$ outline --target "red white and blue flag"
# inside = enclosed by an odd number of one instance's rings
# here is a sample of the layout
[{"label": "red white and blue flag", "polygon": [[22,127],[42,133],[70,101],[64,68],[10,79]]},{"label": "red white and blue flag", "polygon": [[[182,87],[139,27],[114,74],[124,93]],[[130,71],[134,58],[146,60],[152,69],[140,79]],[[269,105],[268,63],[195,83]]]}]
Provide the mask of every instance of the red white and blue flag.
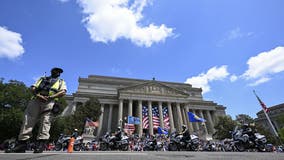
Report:
[{"label": "red white and blue flag", "polygon": [[90,127],[88,126],[93,127],[99,127],[99,122],[97,121],[95,122],[88,118],[86,118],[85,127]]},{"label": "red white and blue flag", "polygon": [[164,128],[169,129],[170,127],[169,116],[168,111],[168,107],[163,107],[163,119],[164,123],[163,121],[164,125]]},{"label": "red white and blue flag", "polygon": [[156,106],[155,105],[152,109],[152,116],[153,124],[153,128],[156,129],[160,126],[159,113],[158,107]]},{"label": "red white and blue flag", "polygon": [[270,112],[269,108],[267,108],[267,107],[256,94],[254,90],[254,93],[256,97],[263,109],[266,113]]},{"label": "red white and blue flag", "polygon": [[144,129],[148,129],[149,127],[149,122],[148,111],[148,107],[147,106],[143,106],[142,109],[142,128]]}]

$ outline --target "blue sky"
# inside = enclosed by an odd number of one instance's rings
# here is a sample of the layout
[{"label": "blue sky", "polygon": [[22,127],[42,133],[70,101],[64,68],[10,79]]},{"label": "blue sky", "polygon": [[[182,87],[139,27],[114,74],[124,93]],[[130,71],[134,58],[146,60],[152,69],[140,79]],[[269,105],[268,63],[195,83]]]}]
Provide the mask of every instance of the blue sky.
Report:
[{"label": "blue sky", "polygon": [[195,87],[202,87],[204,99],[216,102],[227,107],[226,112],[234,118],[238,114],[247,114],[253,117],[262,109],[251,91],[255,90],[266,105],[271,106],[284,102],[283,92],[284,70],[284,1],[280,0],[197,0],[170,1],[160,0],[24,0],[1,0],[0,5],[0,76],[7,81],[11,79],[22,81],[27,85],[31,85],[36,79],[55,66],[61,67],[65,70],[61,77],[66,80],[69,94],[73,93],[77,90],[79,77],[86,77],[90,75],[100,75],[133,78],[151,80],[154,76],[157,80],[192,84]]}]

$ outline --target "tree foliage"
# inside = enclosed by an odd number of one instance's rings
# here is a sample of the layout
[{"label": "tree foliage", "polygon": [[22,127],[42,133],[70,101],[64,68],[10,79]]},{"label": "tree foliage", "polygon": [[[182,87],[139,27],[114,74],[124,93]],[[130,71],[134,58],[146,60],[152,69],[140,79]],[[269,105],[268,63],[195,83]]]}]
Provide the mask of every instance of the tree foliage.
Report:
[{"label": "tree foliage", "polygon": [[76,110],[74,114],[66,117],[64,117],[64,122],[63,133],[66,134],[72,134],[74,128],[77,128],[81,134],[84,129],[85,122],[86,118],[92,119],[94,121],[98,120],[99,117],[101,113],[100,104],[98,100],[94,98],[90,98],[86,103],[82,104],[83,103],[78,103],[76,106]]},{"label": "tree foliage", "polygon": [[254,123],[254,119],[248,115],[244,114],[240,114],[236,116],[236,122],[239,124],[245,124],[246,123],[247,124]]},{"label": "tree foliage", "polygon": [[1,142],[6,139],[13,137],[17,137],[18,134],[22,123],[23,116],[23,112],[28,102],[32,95],[29,90],[29,88],[25,86],[25,84],[19,81],[14,80],[10,80],[8,83],[4,83],[4,82],[3,78],[1,78],[0,83],[0,113],[1,111],[0,120],[0,142]]},{"label": "tree foliage", "polygon": [[73,115],[68,116],[64,117],[60,117],[56,119],[53,123],[53,127],[51,129],[51,135],[50,140],[55,140],[57,139],[59,134],[61,133],[69,135],[71,135],[74,129],[77,128],[79,131],[79,133],[83,131],[84,130],[85,122],[85,121],[87,117],[93,120],[94,121],[98,120],[99,117],[101,113],[100,106],[100,104],[98,100],[94,98],[90,98],[86,103],[77,103],[76,108],[76,110]]},{"label": "tree foliage", "polygon": [[236,121],[232,120],[233,119],[229,116],[219,116],[216,125],[213,127],[217,130],[216,131],[213,135],[214,138],[221,140],[227,138],[231,138],[231,134],[230,131],[233,131],[236,125],[237,125]]}]

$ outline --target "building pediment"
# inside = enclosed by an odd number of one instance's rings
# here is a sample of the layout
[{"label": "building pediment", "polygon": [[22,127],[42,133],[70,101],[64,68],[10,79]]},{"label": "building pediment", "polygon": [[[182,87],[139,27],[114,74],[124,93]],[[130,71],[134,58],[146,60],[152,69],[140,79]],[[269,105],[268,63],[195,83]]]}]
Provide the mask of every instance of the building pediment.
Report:
[{"label": "building pediment", "polygon": [[168,96],[182,97],[186,97],[190,96],[186,93],[177,89],[173,88],[163,84],[156,81],[152,81],[150,82],[149,82],[137,85],[124,88],[119,89],[119,93],[142,94],[155,95]]}]

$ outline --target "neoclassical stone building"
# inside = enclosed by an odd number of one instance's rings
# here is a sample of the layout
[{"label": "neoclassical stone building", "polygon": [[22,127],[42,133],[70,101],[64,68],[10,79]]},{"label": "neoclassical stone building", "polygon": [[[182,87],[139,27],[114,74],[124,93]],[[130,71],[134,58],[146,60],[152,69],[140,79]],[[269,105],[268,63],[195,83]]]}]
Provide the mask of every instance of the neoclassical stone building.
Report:
[{"label": "neoclassical stone building", "polygon": [[[211,135],[214,131],[214,124],[216,121],[217,116],[224,116],[226,107],[217,104],[211,101],[203,100],[201,88],[193,88],[190,84],[158,81],[154,79],[152,80],[146,80],[125,78],[91,75],[86,78],[79,78],[79,84],[77,92],[71,96],[67,96],[67,100],[69,105],[63,113],[65,114],[72,113],[76,108],[77,102],[86,102],[91,97],[96,97],[99,101],[101,105],[102,114],[99,120],[101,125],[96,132],[97,135],[101,135],[107,132],[114,132],[117,126],[123,126],[128,115],[138,117],[143,122],[143,116],[147,115],[149,120],[149,127],[144,129],[142,123],[140,125],[136,125],[135,133],[140,135],[144,132],[151,134],[155,133],[156,129],[153,123],[153,108],[156,108],[156,114],[161,127],[164,128],[164,116],[161,116],[166,109],[169,120],[169,131],[175,130],[180,131],[182,123],[183,124],[187,125],[191,133],[195,132],[197,133],[203,130],[203,134]],[[189,111],[207,120],[205,124],[199,122],[189,123],[187,113]],[[142,114],[142,108],[147,108],[147,114]]]},{"label": "neoclassical stone building", "polygon": [[[269,107],[270,113],[269,111],[268,115],[277,132],[282,128],[284,127],[284,123],[279,121],[279,118],[282,116],[284,116],[284,103]],[[263,111],[264,110],[262,110],[257,113],[257,118],[255,120],[256,124],[259,124],[266,129],[270,131],[273,136],[274,134],[274,133]]]}]

